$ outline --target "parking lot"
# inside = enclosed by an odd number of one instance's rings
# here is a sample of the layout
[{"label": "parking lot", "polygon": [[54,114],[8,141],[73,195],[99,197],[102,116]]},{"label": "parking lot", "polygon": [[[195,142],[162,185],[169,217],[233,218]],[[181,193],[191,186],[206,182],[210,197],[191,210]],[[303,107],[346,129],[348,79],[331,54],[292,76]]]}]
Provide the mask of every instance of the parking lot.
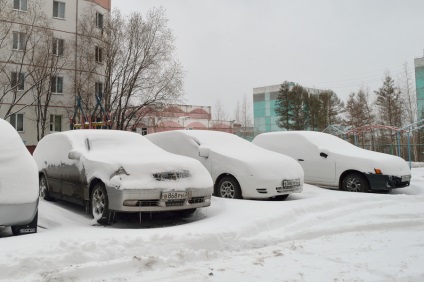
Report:
[{"label": "parking lot", "polygon": [[424,168],[412,169],[412,182],[410,187],[394,190],[390,194],[367,193],[352,193],[325,189],[305,184],[303,193],[291,195],[286,201],[260,201],[225,199],[213,197],[211,207],[197,211],[191,217],[183,218],[172,214],[133,216],[121,216],[116,223],[105,227],[99,225],[79,206],[60,201],[54,202],[40,201],[39,212],[39,230],[37,234],[13,237],[9,228],[0,228],[0,279],[9,280],[44,281],[97,280],[138,281],[142,280],[203,281],[233,281],[237,280],[256,281],[262,280],[273,281],[287,280],[292,281],[350,281],[354,280],[417,281],[424,279],[422,265],[424,261]]}]

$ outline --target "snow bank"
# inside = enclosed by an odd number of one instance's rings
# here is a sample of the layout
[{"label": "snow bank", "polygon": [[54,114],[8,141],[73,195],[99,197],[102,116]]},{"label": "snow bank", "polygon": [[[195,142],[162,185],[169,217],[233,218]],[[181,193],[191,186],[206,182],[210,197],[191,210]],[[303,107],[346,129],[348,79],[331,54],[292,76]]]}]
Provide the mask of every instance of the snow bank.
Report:
[{"label": "snow bank", "polygon": [[[256,281],[421,281],[424,277],[422,265],[424,260],[424,168],[413,169],[412,190],[394,189],[390,194],[366,194],[328,190],[305,184],[303,193],[290,196],[287,201],[256,201],[213,198],[212,206],[186,219],[165,217],[142,217],[142,222],[128,221],[109,226],[91,226],[91,221],[80,209],[66,203],[41,201],[40,206],[40,232],[29,236],[0,238],[0,279],[32,281],[97,281],[106,280],[129,281],[236,281],[241,280]],[[0,236],[9,236],[3,231]]]}]

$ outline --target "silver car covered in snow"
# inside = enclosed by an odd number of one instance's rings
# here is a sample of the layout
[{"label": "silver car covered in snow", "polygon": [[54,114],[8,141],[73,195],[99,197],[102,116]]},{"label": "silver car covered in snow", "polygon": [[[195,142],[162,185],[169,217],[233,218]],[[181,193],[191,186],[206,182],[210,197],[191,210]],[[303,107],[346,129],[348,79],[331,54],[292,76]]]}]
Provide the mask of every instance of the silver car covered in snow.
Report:
[{"label": "silver car covered in snow", "polygon": [[75,130],[71,131],[51,134],[40,141],[34,153],[34,157],[39,168],[41,195],[47,200],[54,198],[61,199],[84,205],[90,210],[99,223],[109,223],[115,212],[137,212],[180,211],[186,213],[191,213],[197,208],[209,206],[211,202],[212,186],[212,181],[206,169],[197,161],[184,157],[171,154],[159,148],[142,136],[138,134],[130,132],[110,130]]}]

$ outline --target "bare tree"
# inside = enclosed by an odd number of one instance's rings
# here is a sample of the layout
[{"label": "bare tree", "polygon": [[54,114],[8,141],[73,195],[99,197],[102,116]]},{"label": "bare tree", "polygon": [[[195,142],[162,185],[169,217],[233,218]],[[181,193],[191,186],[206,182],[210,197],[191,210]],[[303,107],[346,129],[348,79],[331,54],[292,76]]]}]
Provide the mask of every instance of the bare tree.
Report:
[{"label": "bare tree", "polygon": [[[404,62],[403,69],[399,79],[399,87],[401,94],[403,118],[404,119],[403,124],[412,124],[417,122],[417,100],[416,93],[412,76],[407,62]],[[418,143],[418,132],[413,132],[412,137],[413,151],[416,159],[418,155],[418,149],[416,145],[414,145]]]},{"label": "bare tree", "polygon": [[106,110],[112,112],[112,119],[117,129],[126,130],[136,125],[143,117],[141,109],[154,105],[160,105],[178,102],[182,98],[183,81],[183,71],[181,65],[174,58],[174,37],[171,30],[167,25],[168,21],[163,8],[152,8],[144,18],[139,12],[134,12],[127,17],[123,17],[118,11],[114,11],[112,18],[106,28],[107,39],[106,60],[105,102]]},{"label": "bare tree", "polygon": [[10,1],[0,0],[0,49],[9,50],[11,52],[0,52],[0,107],[4,112],[3,117],[7,118],[11,115],[17,113],[34,104],[35,100],[28,98],[41,82],[46,76],[41,77],[33,76],[35,70],[38,63],[37,58],[42,50],[48,48],[46,40],[50,23],[42,8],[42,1],[32,1],[26,6],[19,9],[12,9]]},{"label": "bare tree", "polygon": [[252,104],[250,100],[248,100],[247,95],[244,95],[242,100],[241,107],[240,115],[241,133],[243,138],[245,138],[249,135],[250,129],[252,126]]},{"label": "bare tree", "polygon": [[220,99],[218,99],[215,104],[215,106],[213,112],[213,119],[216,124],[220,124],[224,121],[227,121],[228,119],[228,115],[223,106]]},{"label": "bare tree", "polygon": [[417,121],[417,105],[416,94],[413,79],[407,61],[403,65],[403,69],[399,79],[399,87],[403,103],[402,104],[403,116],[405,119],[405,123],[411,124]]}]

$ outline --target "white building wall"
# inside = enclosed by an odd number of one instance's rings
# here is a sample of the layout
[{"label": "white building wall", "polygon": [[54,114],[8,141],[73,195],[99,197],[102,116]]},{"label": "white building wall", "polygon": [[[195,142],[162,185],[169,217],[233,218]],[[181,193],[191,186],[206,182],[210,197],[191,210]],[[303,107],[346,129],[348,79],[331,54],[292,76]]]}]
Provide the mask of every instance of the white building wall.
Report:
[{"label": "white building wall", "polygon": [[[49,110],[49,114],[62,116],[62,130],[70,130],[70,119],[73,115],[75,102],[75,89],[74,85],[75,69],[80,68],[75,64],[76,38],[78,22],[86,15],[94,11],[93,20],[93,24],[95,21],[95,11],[104,14],[106,19],[109,11],[92,1],[84,0],[60,0],[59,2],[65,3],[65,19],[53,18],[53,0],[28,0],[28,5],[41,5],[41,9],[44,13],[51,24],[50,26],[53,33],[54,37],[64,39],[65,43],[64,51],[66,58],[66,64],[60,72],[59,76],[63,76],[64,89],[63,94],[53,94]],[[18,112],[24,114],[24,131],[19,133],[27,146],[33,146],[37,144],[37,131],[35,109],[33,106],[28,106],[34,99],[34,91],[26,93],[24,97],[14,109],[14,111],[25,108]],[[9,0],[9,4],[4,7],[17,16],[14,19],[18,24],[12,28],[17,31],[24,29],[22,25],[19,24],[20,17],[25,17],[26,12],[13,10],[13,0]],[[12,32],[8,43],[4,47],[8,45],[10,48],[0,48],[0,60],[7,61],[11,54],[18,51],[12,51]],[[7,105],[0,105],[0,117],[4,119],[7,109]],[[18,64],[8,64],[6,73],[9,73],[18,67]],[[100,75],[93,82],[93,98],[94,96],[94,82],[104,82]],[[103,6],[110,6],[110,0],[101,0]],[[97,73],[104,73],[104,65],[99,65]],[[10,103],[12,97],[7,97],[2,103]],[[6,83],[1,77],[0,83]],[[0,17],[0,24],[3,24],[2,20]],[[46,133],[50,132],[48,127]],[[93,45],[93,54],[95,48]]]}]

